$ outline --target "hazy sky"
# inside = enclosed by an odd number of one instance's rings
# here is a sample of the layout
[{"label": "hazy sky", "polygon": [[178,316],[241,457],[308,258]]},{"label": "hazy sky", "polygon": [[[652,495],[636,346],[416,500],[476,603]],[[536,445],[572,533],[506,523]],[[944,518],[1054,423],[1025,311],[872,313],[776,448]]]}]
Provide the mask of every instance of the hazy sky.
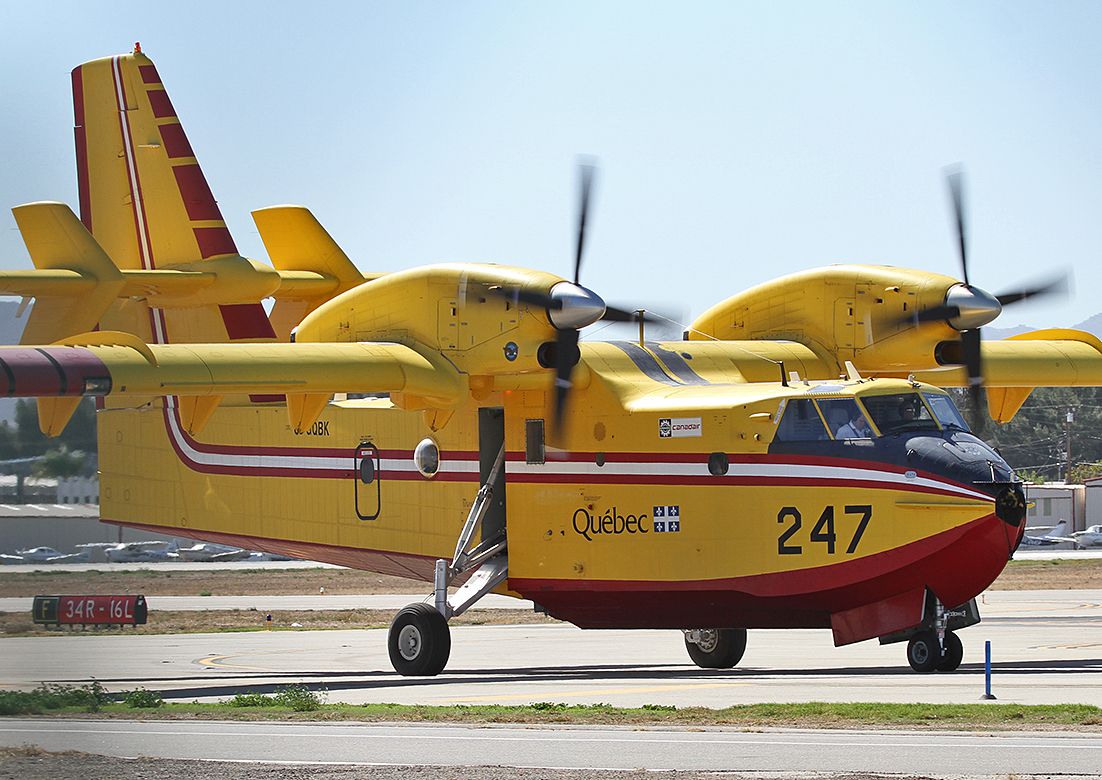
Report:
[{"label": "hazy sky", "polygon": [[1102,156],[1102,55],[1102,2],[763,2],[757,3],[503,2],[283,3],[147,3],[138,11],[123,3],[5,3],[0,13],[0,202],[0,268],[30,267],[8,207],[37,199],[76,202],[69,70],[80,62],[130,50],[136,40],[156,63],[242,253],[266,260],[249,210],[278,203],[306,204],[364,271],[395,270],[430,262],[461,260],[504,262],[571,274],[577,154],[595,154],[601,166],[583,282],[618,304],[659,304],[695,315],[727,295],[779,275],[836,262],[884,262],[959,275],[941,168],[959,160],[966,166],[971,229],[972,281],[994,293],[1056,267],[1074,270],[1077,292],[1065,301],[1010,310],[996,324],[1070,325],[1102,310]]}]

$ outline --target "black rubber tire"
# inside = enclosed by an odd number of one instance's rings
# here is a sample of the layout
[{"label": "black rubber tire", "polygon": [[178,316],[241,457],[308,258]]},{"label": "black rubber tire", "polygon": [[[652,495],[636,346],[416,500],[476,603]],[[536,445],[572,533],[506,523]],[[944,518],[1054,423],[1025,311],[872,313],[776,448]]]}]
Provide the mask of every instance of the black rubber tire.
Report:
[{"label": "black rubber tire", "polygon": [[444,669],[450,654],[450,630],[446,619],[432,606],[422,603],[415,603],[405,607],[398,612],[392,622],[388,634],[388,650],[393,669],[403,676],[435,676]]},{"label": "black rubber tire", "polygon": [[747,639],[747,629],[716,629],[717,635],[715,646],[709,649],[705,649],[698,644],[685,640],[686,649],[690,657],[698,667],[708,669],[728,669],[734,667],[742,658],[745,651]]},{"label": "black rubber tire", "polygon": [[963,657],[963,646],[958,636],[953,632],[946,632],[944,640],[943,653],[940,663],[936,666],[938,671],[947,672],[955,671],[961,664]]},{"label": "black rubber tire", "polygon": [[936,633],[928,630],[919,632],[912,636],[907,646],[907,659],[914,672],[925,673],[933,672],[938,666],[941,661],[942,654]]}]

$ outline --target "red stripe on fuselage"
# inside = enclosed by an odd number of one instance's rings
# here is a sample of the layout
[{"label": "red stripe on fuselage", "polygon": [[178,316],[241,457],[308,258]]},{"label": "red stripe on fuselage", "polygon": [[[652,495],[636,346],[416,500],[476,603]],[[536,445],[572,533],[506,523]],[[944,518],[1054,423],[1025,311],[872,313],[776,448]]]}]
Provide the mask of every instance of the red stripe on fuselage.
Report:
[{"label": "red stripe on fuselage", "polygon": [[1009,556],[1005,523],[991,515],[894,549],[850,561],[799,570],[712,580],[658,581],[565,580],[509,577],[509,588],[542,605],[550,614],[583,627],[599,628],[800,627],[829,627],[831,613],[848,610],[927,586],[947,605],[954,606],[965,603],[989,586],[1003,569]]}]

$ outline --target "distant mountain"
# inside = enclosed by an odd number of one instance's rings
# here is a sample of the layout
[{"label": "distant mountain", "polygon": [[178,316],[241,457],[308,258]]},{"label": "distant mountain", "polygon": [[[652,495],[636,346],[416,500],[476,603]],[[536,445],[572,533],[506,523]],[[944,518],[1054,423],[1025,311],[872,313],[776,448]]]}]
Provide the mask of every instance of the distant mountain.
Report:
[{"label": "distant mountain", "polygon": [[[1038,327],[1023,325],[1006,328],[988,327],[983,328],[982,334],[985,339],[1001,339],[1038,329]],[[1072,329],[1086,331],[1102,339],[1102,312],[1070,327]]]}]

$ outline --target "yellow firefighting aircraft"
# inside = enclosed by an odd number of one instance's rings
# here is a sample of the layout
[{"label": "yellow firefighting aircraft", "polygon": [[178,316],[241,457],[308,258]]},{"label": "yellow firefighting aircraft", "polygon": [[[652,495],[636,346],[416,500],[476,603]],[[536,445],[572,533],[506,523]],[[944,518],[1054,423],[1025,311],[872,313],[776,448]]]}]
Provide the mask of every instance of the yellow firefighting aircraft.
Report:
[{"label": "yellow firefighting aircraft", "polygon": [[[954,631],[979,620],[973,598],[995,579],[1023,536],[1024,495],[1009,464],[974,434],[941,387],[986,385],[994,418],[1009,420],[1035,385],[1102,385],[1102,342],[1086,333],[1047,330],[980,346],[978,331],[1007,303],[1049,290],[1050,285],[997,297],[949,276],[882,266],[836,266],[787,277],[732,296],[696,319],[683,342],[647,342],[644,320],[607,304],[579,281],[590,178],[584,173],[574,279],[503,265],[449,264],[363,277],[308,210],[288,205],[253,212],[273,267],[240,257],[154,64],[139,49],[85,64],[72,71],[80,218],[61,203],[33,203],[13,209],[36,269],[0,273],[0,292],[35,299],[21,347],[0,348],[0,395],[36,397],[42,431],[58,434],[83,396],[97,397],[102,519],[107,522],[431,581],[435,601],[407,606],[392,621],[388,643],[393,666],[404,675],[441,673],[450,652],[449,621],[491,590],[533,600],[546,613],[584,627],[682,629],[691,659],[701,667],[730,668],[742,658],[748,628],[830,627],[838,645],[872,638],[907,642],[908,661],[917,671],[954,670],[964,651]],[[579,343],[578,330],[601,319],[638,320],[639,340]],[[259,302],[274,297],[271,318]]]}]

